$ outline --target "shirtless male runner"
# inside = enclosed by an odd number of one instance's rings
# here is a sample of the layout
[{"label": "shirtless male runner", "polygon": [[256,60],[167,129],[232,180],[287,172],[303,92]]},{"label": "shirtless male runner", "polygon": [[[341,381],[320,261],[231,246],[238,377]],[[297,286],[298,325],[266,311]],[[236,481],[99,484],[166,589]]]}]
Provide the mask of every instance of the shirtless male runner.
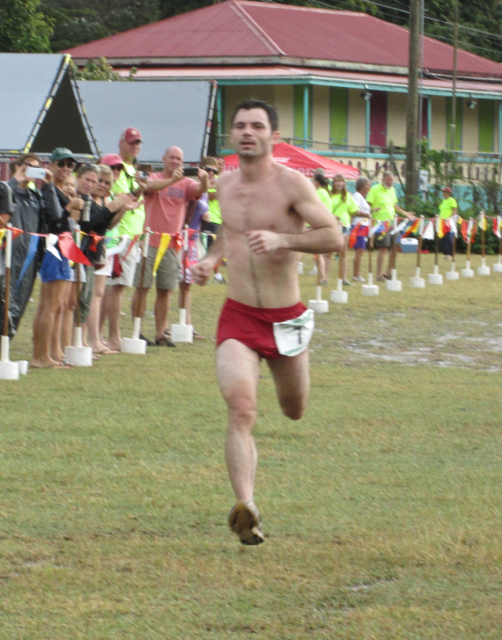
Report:
[{"label": "shirtless male runner", "polygon": [[229,276],[228,297],[220,317],[217,336],[217,373],[220,389],[228,406],[229,420],[225,451],[230,480],[237,500],[229,515],[229,525],[244,544],[253,545],[264,541],[259,513],[253,499],[257,453],[252,433],[256,420],[260,358],[265,358],[273,377],[280,406],[285,415],[295,421],[302,417],[309,395],[308,343],[313,329],[313,313],[301,303],[298,276],[299,252],[322,254],[342,250],[343,237],[335,218],[320,201],[312,184],[301,174],[278,164],[272,158],[272,147],[280,138],[276,111],[262,101],[250,100],[238,105],[234,113],[230,140],[240,158],[240,169],[225,173],[218,179],[217,190],[222,216],[222,224],[208,254],[192,270],[195,281],[202,285],[211,277],[215,266],[225,255]]}]

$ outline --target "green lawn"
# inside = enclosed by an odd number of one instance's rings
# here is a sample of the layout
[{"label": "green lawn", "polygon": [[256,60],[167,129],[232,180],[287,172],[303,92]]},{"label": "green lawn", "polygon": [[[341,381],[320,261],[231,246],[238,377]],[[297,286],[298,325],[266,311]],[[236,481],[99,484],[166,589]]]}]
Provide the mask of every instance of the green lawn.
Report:
[{"label": "green lawn", "polygon": [[[317,318],[311,353],[312,394],[306,418],[293,424],[280,414],[267,366],[263,364],[256,437],[260,456],[255,499],[263,515],[266,543],[255,548],[242,547],[226,526],[226,516],[234,501],[222,457],[226,414],[214,376],[214,328],[227,287],[216,285],[194,290],[194,326],[210,339],[174,349],[149,348],[146,356],[103,356],[92,369],[32,371],[17,382],[0,381],[2,404],[0,438],[0,639],[248,639],[404,639],[465,640],[502,638],[502,467],[501,463],[502,275],[475,277],[419,290],[408,287],[416,256],[402,255],[397,261],[403,292],[390,293],[381,285],[379,298],[363,298],[359,286],[350,287],[348,305],[330,305],[330,313]],[[33,302],[11,347],[11,359],[29,359]],[[316,297],[313,276],[302,276],[303,301]],[[432,272],[433,256],[423,256],[422,276]],[[145,334],[153,335],[152,314],[145,320]],[[129,319],[124,317],[124,334],[131,332]],[[480,256],[472,256],[472,268],[479,266]],[[466,256],[459,256],[458,269],[464,266]],[[450,265],[441,260],[442,273]]]}]

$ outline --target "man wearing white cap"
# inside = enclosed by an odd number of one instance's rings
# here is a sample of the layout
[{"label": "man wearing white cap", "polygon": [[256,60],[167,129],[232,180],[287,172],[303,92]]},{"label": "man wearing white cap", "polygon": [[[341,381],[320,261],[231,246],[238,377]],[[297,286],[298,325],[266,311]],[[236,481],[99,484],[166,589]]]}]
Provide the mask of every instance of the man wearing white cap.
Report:
[{"label": "man wearing white cap", "polygon": [[[117,273],[116,268],[112,275],[107,281],[107,288],[105,296],[105,312],[109,322],[109,333],[108,348],[119,350],[121,346],[120,327],[120,317],[123,292],[125,288],[133,285],[134,275],[137,259],[138,244],[131,248],[129,242],[119,257],[119,261],[121,273]],[[135,161],[140,152],[142,140],[138,130],[131,127],[125,130],[121,135],[119,143],[119,155],[109,154],[103,158],[108,160],[107,164],[111,166],[112,170],[122,168],[112,188],[113,194],[126,193],[133,193],[137,198],[141,196],[147,182],[142,179],[135,166]],[[117,228],[117,235],[121,237],[128,236],[131,241],[134,237],[143,233],[145,214],[144,205],[140,204],[137,209],[126,212]],[[118,161],[112,166],[113,157]],[[118,174],[114,170],[114,176]]]}]

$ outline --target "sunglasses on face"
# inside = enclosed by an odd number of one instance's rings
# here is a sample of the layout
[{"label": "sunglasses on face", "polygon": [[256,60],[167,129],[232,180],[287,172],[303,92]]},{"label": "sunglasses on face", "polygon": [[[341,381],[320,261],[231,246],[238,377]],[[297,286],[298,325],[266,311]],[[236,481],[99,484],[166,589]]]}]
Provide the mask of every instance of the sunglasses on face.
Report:
[{"label": "sunglasses on face", "polygon": [[218,175],[219,173],[219,171],[213,167],[203,167],[203,170],[209,173],[213,173],[214,175]]},{"label": "sunglasses on face", "polygon": [[75,167],[75,162],[71,160],[61,160],[57,162],[57,166],[60,168],[62,168],[66,167],[71,169]]},{"label": "sunglasses on face", "polygon": [[112,168],[110,169],[114,170],[121,171],[123,167],[121,166],[123,165],[115,165],[110,167]]}]

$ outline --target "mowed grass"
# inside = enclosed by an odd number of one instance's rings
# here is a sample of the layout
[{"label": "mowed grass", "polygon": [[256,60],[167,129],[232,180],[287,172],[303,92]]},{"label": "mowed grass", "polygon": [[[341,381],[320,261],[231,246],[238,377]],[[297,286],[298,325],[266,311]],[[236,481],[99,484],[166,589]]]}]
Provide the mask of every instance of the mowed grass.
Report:
[{"label": "mowed grass", "polygon": [[[1,381],[0,468],[0,639],[227,639],[445,639],[502,638],[502,468],[501,464],[502,274],[411,290],[408,279],[415,272],[415,256],[401,255],[397,261],[403,292],[390,293],[381,285],[379,298],[363,298],[359,286],[350,288],[348,305],[330,304],[330,313],[317,317],[311,357],[312,391],[308,413],[294,424],[280,414],[268,368],[262,363],[256,436],[259,453],[256,501],[263,515],[266,543],[256,548],[242,547],[229,531],[225,520],[233,499],[222,455],[226,414],[214,377],[214,327],[227,288],[217,285],[194,290],[194,326],[209,339],[171,349],[149,348],[146,356],[105,356],[90,369],[31,372],[17,382]],[[29,359],[33,303],[11,348],[11,359]],[[301,277],[303,301],[316,297],[313,276]],[[422,276],[432,272],[433,256],[423,256]],[[145,334],[152,336],[152,314],[145,317]],[[130,320],[124,316],[124,334],[130,333]],[[458,256],[458,269],[465,265],[465,256]],[[472,265],[475,270],[481,259],[474,255]],[[176,323],[176,305],[170,319]]]}]

